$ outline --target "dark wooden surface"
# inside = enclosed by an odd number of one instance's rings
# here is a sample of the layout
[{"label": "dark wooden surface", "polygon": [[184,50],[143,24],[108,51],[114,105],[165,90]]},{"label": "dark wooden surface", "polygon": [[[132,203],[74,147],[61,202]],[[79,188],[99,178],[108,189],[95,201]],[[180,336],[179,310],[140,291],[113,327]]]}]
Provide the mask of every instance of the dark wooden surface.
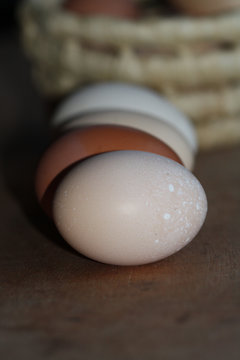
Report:
[{"label": "dark wooden surface", "polygon": [[32,187],[34,170],[37,159],[47,141],[45,120],[46,114],[42,101],[31,83],[28,66],[22,55],[15,35],[2,33],[0,47],[0,138],[1,142],[0,203],[1,209],[0,236],[0,358],[13,360],[64,359],[115,359],[149,359],[192,359],[196,360],[215,359],[240,359],[240,147],[200,154],[198,158],[195,172],[206,190],[209,202],[209,212],[205,225],[195,240],[179,253],[165,260],[148,266],[132,267],[117,267],[105,265],[86,259],[70,249],[61,239],[52,225],[41,212],[36,203]]}]

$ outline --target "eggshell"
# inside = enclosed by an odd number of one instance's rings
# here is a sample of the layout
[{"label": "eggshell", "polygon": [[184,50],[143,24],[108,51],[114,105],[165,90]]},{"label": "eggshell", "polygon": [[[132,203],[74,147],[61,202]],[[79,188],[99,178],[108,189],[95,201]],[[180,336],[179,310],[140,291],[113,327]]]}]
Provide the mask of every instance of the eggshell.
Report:
[{"label": "eggshell", "polygon": [[235,8],[240,8],[240,0],[202,0],[201,1],[197,0],[171,0],[171,2],[179,8],[187,13],[194,15],[211,15],[223,12],[231,11]]},{"label": "eggshell", "polygon": [[66,0],[64,4],[65,9],[72,11],[80,15],[90,16],[99,15],[103,15],[115,17],[128,18],[133,19],[137,17],[139,13],[137,6],[132,0]]},{"label": "eggshell", "polygon": [[206,215],[207,207],[206,196],[202,187],[196,178],[182,166],[171,160],[161,156],[149,153],[137,151],[117,151],[103,154],[90,158],[78,164],[71,170],[58,187],[53,206],[55,223],[61,234],[71,246],[84,255],[104,263],[120,265],[138,265],[153,262],[164,258],[181,249],[193,239],[203,224]]},{"label": "eggshell", "polygon": [[111,111],[107,112],[90,113],[87,115],[74,119],[68,121],[62,129],[63,131],[69,129],[79,128],[83,126],[107,124],[116,125],[129,126],[133,128],[138,129],[152,135],[156,137],[165,143],[176,152],[186,167],[191,170],[193,167],[195,154],[186,140],[179,131],[169,124],[153,117],[143,115],[129,112],[119,111]]},{"label": "eggshell", "polygon": [[102,83],[89,86],[77,92],[64,101],[57,110],[52,122],[53,127],[58,127],[71,118],[92,112],[123,110],[122,111],[132,112],[155,118],[169,124],[175,128],[183,137],[186,140],[193,152],[197,151],[197,141],[195,131],[193,126],[186,116],[178,110],[170,103],[167,100],[156,93],[146,88],[128,84],[120,83]]},{"label": "eggshell", "polygon": [[109,151],[122,150],[140,150],[155,153],[172,159],[182,164],[180,159],[173,150],[160,140],[144,132],[132,128],[112,125],[96,125],[98,126],[81,127],[83,128],[68,133],[57,140],[50,146],[42,157],[37,170],[36,177],[36,191],[38,199],[47,213],[51,213],[51,207],[52,197],[54,193],[53,183],[60,173],[74,163],[90,156]]}]

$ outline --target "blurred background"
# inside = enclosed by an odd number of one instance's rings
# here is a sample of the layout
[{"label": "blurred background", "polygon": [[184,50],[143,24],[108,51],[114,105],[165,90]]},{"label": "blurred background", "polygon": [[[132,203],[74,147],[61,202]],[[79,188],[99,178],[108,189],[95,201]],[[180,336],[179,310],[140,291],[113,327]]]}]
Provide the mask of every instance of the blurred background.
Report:
[{"label": "blurred background", "polygon": [[0,124],[1,168],[1,186],[0,190],[2,202],[1,210],[1,214],[6,217],[2,224],[2,240],[1,245],[7,252],[6,244],[11,245],[9,242],[9,226],[13,228],[13,233],[17,234],[21,227],[17,214],[23,213],[31,221],[35,223],[39,222],[39,214],[41,214],[36,203],[34,189],[34,174],[39,157],[49,140],[45,117],[46,119],[46,108],[42,99],[32,82],[29,63],[24,55],[20,41],[20,32],[17,17],[17,9],[20,1],[0,1],[0,28]]}]

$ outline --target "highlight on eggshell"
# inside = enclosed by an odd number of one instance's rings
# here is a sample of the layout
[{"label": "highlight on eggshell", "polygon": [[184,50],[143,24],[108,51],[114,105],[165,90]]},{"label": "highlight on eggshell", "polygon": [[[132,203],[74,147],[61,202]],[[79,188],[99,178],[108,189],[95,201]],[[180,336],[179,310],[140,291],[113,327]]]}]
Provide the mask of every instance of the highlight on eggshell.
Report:
[{"label": "highlight on eggshell", "polygon": [[136,3],[132,0],[66,0],[63,5],[65,9],[73,12],[82,16],[98,16],[100,15],[121,18],[134,19],[138,17],[140,12],[138,7]]},{"label": "highlight on eggshell", "polygon": [[157,261],[177,252],[191,241],[199,231],[204,221],[207,210],[207,201],[205,193],[201,185],[194,175],[175,161],[155,154],[139,151],[116,151],[97,155],[75,165],[64,178],[57,189],[53,203],[53,211],[55,224],[64,239],[74,248],[85,256],[104,263],[119,265],[139,265]]}]

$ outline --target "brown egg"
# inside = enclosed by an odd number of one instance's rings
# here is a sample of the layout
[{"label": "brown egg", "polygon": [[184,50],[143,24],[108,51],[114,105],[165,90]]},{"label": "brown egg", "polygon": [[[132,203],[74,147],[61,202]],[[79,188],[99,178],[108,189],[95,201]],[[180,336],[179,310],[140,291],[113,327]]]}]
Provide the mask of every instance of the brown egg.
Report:
[{"label": "brown egg", "polygon": [[179,9],[187,13],[187,14],[196,15],[213,15],[218,13],[230,11],[236,8],[240,7],[240,0],[211,0],[213,1],[205,0],[190,0],[192,1],[186,0],[171,0],[172,3],[176,5]]},{"label": "brown egg", "polygon": [[72,11],[80,15],[89,16],[103,15],[107,16],[125,18],[130,18],[130,19],[138,17],[139,13],[137,6],[132,0],[68,0],[64,2],[64,7],[68,10]]},{"label": "brown egg", "polygon": [[51,213],[52,199],[59,182],[68,170],[70,166],[79,161],[94,155],[119,150],[135,150],[148,152],[158,154],[171,159],[181,164],[182,163],[179,157],[170,147],[160,140],[151,135],[139,130],[124,126],[106,125],[99,125],[95,126],[83,127],[68,133],[57,140],[50,146],[44,154],[39,164],[36,175],[36,193],[39,201],[46,212],[50,215]]}]

